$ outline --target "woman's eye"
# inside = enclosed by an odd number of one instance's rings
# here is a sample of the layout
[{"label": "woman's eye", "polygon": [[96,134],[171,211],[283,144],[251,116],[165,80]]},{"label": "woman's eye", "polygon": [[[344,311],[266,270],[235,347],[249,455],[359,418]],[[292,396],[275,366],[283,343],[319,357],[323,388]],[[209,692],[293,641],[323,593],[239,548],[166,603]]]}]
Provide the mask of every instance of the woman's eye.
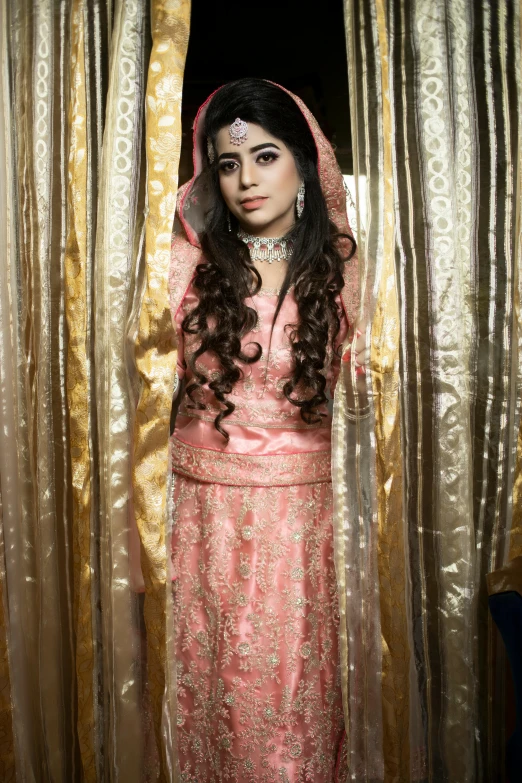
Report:
[{"label": "woman's eye", "polygon": [[235,161],[229,160],[231,161],[225,161],[220,164],[220,170],[226,173],[229,173],[235,170],[237,164]]},{"label": "woman's eye", "polygon": [[275,153],[271,152],[265,152],[267,153],[262,153],[257,159],[257,163],[268,164],[272,162],[272,161],[277,159],[278,156]]}]

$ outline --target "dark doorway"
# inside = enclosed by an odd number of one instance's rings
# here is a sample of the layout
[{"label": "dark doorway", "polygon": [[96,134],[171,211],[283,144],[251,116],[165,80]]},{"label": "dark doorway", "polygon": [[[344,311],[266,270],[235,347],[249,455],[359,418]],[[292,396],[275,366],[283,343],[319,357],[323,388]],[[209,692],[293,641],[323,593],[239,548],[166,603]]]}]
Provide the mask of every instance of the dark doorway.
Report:
[{"label": "dark doorway", "polygon": [[313,5],[313,14],[308,10],[311,6],[297,1],[267,0],[257,3],[246,0],[193,0],[190,37],[183,90],[182,119],[182,150],[180,166],[180,185],[192,176],[192,126],[197,110],[211,92],[228,81],[248,76],[270,79],[286,87],[303,99],[317,119],[324,133],[334,146],[342,172],[349,175],[353,171],[350,127],[347,64],[342,0],[327,0]]}]

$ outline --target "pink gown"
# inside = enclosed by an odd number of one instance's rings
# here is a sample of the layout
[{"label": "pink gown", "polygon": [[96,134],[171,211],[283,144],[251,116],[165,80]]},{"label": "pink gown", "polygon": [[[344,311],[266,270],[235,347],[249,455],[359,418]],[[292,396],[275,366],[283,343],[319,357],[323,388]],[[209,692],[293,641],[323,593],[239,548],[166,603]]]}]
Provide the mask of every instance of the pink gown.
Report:
[{"label": "pink gown", "polygon": [[[173,504],[172,567],[178,672],[178,749],[182,782],[229,781],[236,783],[330,783],[335,779],[344,727],[337,642],[338,600],[333,556],[332,499],[330,464],[330,414],[318,425],[305,425],[298,408],[287,401],[282,390],[291,368],[290,346],[283,326],[297,322],[297,308],[292,291],[286,296],[268,346],[277,292],[263,288],[250,302],[260,315],[256,329],[242,341],[260,343],[264,352],[260,360],[246,369],[229,398],[237,407],[222,423],[231,436],[228,445],[214,427],[215,399],[207,387],[198,392],[206,410],[187,409],[187,397],[181,403],[171,443],[174,475]],[[186,359],[195,346],[193,336],[181,333],[181,321],[198,300],[191,286],[176,316],[181,375],[183,354]],[[328,382],[332,390],[340,367],[337,352],[329,357]],[[215,358],[205,354],[198,360],[208,376],[216,367]],[[337,343],[344,341],[348,327],[343,317]]]}]

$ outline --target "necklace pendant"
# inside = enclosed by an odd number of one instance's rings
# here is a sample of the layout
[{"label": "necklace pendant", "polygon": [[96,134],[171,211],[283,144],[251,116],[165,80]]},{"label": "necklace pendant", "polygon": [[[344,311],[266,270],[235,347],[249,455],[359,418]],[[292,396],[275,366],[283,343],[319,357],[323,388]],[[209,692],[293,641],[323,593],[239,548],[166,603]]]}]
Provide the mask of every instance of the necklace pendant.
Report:
[{"label": "necklace pendant", "polygon": [[271,238],[266,238],[250,235],[240,229],[237,235],[249,248],[250,254],[252,260],[267,261],[270,265],[275,260],[279,262],[282,260],[286,260],[291,257],[293,248],[291,242],[283,237]]}]

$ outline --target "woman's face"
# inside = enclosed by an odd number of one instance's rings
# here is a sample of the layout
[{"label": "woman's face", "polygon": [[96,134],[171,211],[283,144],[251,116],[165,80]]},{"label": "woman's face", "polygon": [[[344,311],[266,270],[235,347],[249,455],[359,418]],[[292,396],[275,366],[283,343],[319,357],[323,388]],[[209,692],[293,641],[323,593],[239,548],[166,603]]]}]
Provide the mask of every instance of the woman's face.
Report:
[{"label": "woman's face", "polygon": [[300,178],[293,155],[282,141],[272,136],[259,125],[249,123],[246,142],[239,146],[231,144],[228,127],[221,128],[216,138],[220,189],[227,206],[245,232],[258,236],[277,237],[286,234],[295,222],[297,192],[300,184]]}]

